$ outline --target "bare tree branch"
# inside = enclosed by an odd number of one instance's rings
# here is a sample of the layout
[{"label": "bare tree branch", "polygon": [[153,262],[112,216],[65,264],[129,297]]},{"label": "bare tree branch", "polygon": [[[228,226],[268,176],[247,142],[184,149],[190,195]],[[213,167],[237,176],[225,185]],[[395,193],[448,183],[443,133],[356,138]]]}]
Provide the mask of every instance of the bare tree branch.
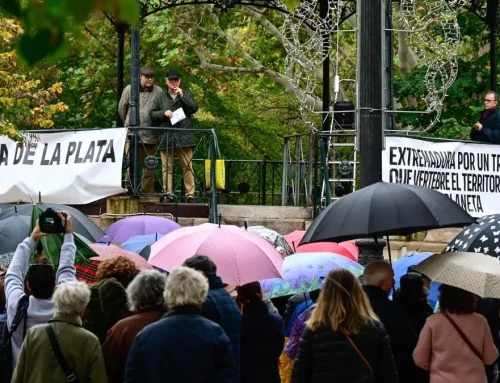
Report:
[{"label": "bare tree branch", "polygon": [[[228,73],[247,73],[262,74],[271,80],[283,86],[286,92],[295,94],[298,97],[306,98],[306,103],[308,107],[315,111],[322,111],[322,102],[319,98],[304,94],[300,89],[296,89],[293,85],[293,81],[289,76],[283,75],[262,65],[260,62],[244,51],[243,55],[247,61],[251,64],[251,67],[231,66],[216,64],[209,61],[206,56],[203,48],[199,46],[187,32],[181,28],[177,28],[179,34],[182,34],[195,53],[200,61],[200,66],[202,69],[213,70]],[[229,45],[239,48],[238,44],[231,38],[221,31],[224,35]]]}]

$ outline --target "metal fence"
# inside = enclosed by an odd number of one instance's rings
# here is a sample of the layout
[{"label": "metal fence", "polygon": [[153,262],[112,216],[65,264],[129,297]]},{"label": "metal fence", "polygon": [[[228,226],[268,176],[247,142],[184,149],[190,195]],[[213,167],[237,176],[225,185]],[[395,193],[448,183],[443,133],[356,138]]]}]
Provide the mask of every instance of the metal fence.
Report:
[{"label": "metal fence", "polygon": [[[123,171],[124,187],[128,189],[130,195],[139,196],[159,196],[163,199],[170,199],[175,202],[190,202],[194,200],[208,203],[210,207],[210,222],[217,223],[216,158],[217,137],[214,130],[164,128],[150,127],[129,128],[129,135],[126,147],[123,164]],[[203,161],[193,160],[196,156],[203,158]]]}]

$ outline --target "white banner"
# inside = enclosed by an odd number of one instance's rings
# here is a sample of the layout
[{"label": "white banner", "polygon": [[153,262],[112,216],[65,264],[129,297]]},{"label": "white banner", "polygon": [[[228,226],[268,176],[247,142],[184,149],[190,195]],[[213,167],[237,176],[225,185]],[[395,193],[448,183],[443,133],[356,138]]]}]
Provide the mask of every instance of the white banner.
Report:
[{"label": "white banner", "polygon": [[127,131],[125,127],[108,129],[81,131],[72,131],[57,133],[30,134],[25,143],[17,143],[4,136],[0,136],[0,202],[37,202],[40,194],[42,202],[69,204],[85,204],[109,196],[122,193],[122,163]]},{"label": "white banner", "polygon": [[447,195],[475,217],[479,217],[484,215],[500,213],[500,145],[485,145],[473,143],[455,142],[434,142],[412,138],[402,137],[386,137],[386,148],[383,152],[383,180],[387,182],[417,185],[437,190]]}]

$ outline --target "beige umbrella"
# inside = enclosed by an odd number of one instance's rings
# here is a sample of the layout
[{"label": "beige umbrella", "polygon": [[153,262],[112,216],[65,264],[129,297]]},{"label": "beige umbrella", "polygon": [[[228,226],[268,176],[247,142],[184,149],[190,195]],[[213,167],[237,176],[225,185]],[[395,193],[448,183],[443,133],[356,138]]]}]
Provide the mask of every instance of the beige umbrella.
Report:
[{"label": "beige umbrella", "polygon": [[446,252],[448,253],[435,254],[431,256],[414,268],[414,270],[428,276],[431,280],[456,287],[473,293],[484,298],[500,298],[500,260],[491,256],[479,253]]}]

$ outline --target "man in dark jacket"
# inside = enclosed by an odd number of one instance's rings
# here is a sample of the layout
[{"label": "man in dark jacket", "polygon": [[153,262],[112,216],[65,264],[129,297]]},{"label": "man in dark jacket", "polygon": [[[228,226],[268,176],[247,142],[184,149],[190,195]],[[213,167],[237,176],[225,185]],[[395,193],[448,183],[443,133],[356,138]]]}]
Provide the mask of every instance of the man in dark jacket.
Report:
[{"label": "man in dark jacket", "polygon": [[[153,102],[150,112],[152,124],[157,127],[165,127],[183,129],[193,129],[191,118],[198,110],[198,106],[194,99],[192,93],[188,90],[180,88],[181,82],[181,77],[178,71],[168,71],[166,77],[167,89],[158,95]],[[192,165],[193,153],[193,147],[197,145],[193,132],[171,132],[161,135],[159,145],[162,163],[163,181],[163,189],[169,195],[168,200],[172,200],[173,186],[173,155],[175,154],[179,159],[183,173],[186,197],[186,202],[195,202],[194,196],[195,188],[194,174]]]},{"label": "man in dark jacket", "polygon": [[389,337],[400,382],[411,383],[417,383],[425,382],[422,378],[422,372],[414,363],[412,354],[417,343],[418,337],[410,325],[405,312],[399,305],[388,299],[394,285],[394,272],[391,266],[385,261],[372,261],[365,269],[363,275],[365,293],[367,294],[374,311],[384,326]]},{"label": "man in dark jacket", "polygon": [[185,261],[183,265],[202,272],[208,280],[209,284],[209,289],[207,297],[204,302],[201,309],[202,315],[207,318],[220,325],[230,339],[233,355],[233,361],[238,379],[240,374],[240,352],[242,321],[242,317],[237,305],[231,296],[226,290],[221,278],[216,275],[217,269],[216,265],[209,257],[202,255],[195,255]]},{"label": "man in dark jacket", "polygon": [[424,277],[419,273],[413,272],[409,272],[400,278],[400,287],[396,292],[394,299],[395,302],[401,306],[406,313],[409,322],[417,336],[419,335],[428,317],[433,314],[433,309],[429,304],[427,298],[429,293],[428,289],[424,286]]},{"label": "man in dark jacket", "polygon": [[184,267],[180,267],[171,271],[167,280],[164,294],[167,306],[169,310],[165,318],[144,328],[136,337],[128,355],[124,383],[160,383],[164,382],[193,383],[235,383],[235,371],[232,362],[230,340],[219,325],[205,318],[201,314],[200,308],[207,294],[208,288],[208,283],[206,279],[200,272]]},{"label": "man in dark jacket", "polygon": [[500,113],[498,110],[498,106],[499,94],[493,91],[489,91],[485,96],[484,103],[485,107],[478,121],[474,125],[470,134],[470,140],[477,141],[488,143],[500,144]]}]

